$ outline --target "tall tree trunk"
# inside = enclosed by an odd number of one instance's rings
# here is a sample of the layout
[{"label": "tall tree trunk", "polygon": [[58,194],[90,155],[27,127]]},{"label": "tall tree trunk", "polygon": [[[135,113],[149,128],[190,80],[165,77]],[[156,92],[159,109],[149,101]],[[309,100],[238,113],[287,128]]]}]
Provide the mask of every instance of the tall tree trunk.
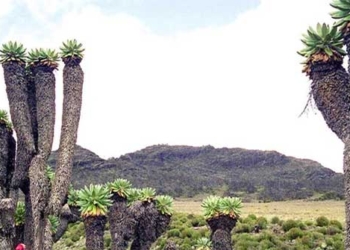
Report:
[{"label": "tall tree trunk", "polygon": [[130,221],[131,219],[128,212],[127,204],[127,200],[114,192],[112,197],[113,205],[109,209],[108,217],[111,236],[112,241],[111,250],[125,250],[128,246],[128,242],[131,238],[134,232],[128,232]]},{"label": "tall tree trunk", "polygon": [[50,214],[58,215],[68,191],[69,185],[71,181],[71,176],[74,152],[76,142],[81,110],[84,74],[80,66],[80,61],[68,61],[65,66],[63,72],[64,97],[63,102],[62,124],[58,159],[55,174],[56,172],[56,177],[54,181],[53,187],[50,198],[49,207]]},{"label": "tall tree trunk", "polygon": [[35,86],[36,113],[37,117],[36,121],[37,125],[38,139],[37,143],[38,153],[33,159],[31,163],[29,172],[31,196],[33,220],[34,225],[34,249],[48,249],[52,248],[52,239],[51,234],[46,232],[51,228],[47,222],[48,215],[44,211],[48,202],[50,190],[49,189],[50,184],[46,172],[47,161],[51,152],[54,135],[55,115],[55,77],[53,73],[53,68],[46,66],[38,65],[33,67],[34,80]]},{"label": "tall tree trunk", "polygon": [[107,220],[105,216],[98,216],[92,217],[94,216],[90,216],[85,218],[84,217],[84,222],[86,241],[86,249],[89,250],[103,250],[104,248],[104,241],[103,237],[104,235],[104,231]]},{"label": "tall tree trunk", "polygon": [[14,222],[15,205],[13,199],[9,198],[5,198],[7,199],[1,199],[0,202],[0,222],[1,226],[0,233],[0,249],[13,249],[13,239],[15,235],[15,225],[14,227],[15,221]]},{"label": "tall tree trunk", "polygon": [[343,158],[343,166],[344,176],[345,196],[345,205],[346,225],[346,234],[345,245],[345,249],[350,249],[350,134],[349,137],[345,142]]}]

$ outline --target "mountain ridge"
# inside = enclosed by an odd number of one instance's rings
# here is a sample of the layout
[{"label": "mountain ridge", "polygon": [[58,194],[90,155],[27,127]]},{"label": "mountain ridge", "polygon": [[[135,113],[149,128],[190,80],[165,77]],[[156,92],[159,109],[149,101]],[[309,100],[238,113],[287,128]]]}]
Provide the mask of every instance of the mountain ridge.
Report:
[{"label": "mountain ridge", "polygon": [[[80,188],[90,183],[98,183],[102,184],[117,178],[125,178],[129,180],[137,187],[151,186],[157,189],[158,193],[165,193],[177,197],[192,197],[202,194],[213,194],[239,196],[246,200],[262,200],[266,201],[296,199],[303,199],[317,196],[321,197],[327,195],[334,198],[343,198],[343,175],[325,167],[316,161],[287,156],[276,151],[249,150],[241,148],[216,148],[210,145],[199,147],[181,145],[175,146],[161,144],[147,147],[134,152],[125,154],[117,158],[102,159],[96,154],[80,146],[76,146],[75,154],[73,160],[73,170],[72,183],[76,188]],[[48,163],[55,168],[57,151],[53,151]]]}]

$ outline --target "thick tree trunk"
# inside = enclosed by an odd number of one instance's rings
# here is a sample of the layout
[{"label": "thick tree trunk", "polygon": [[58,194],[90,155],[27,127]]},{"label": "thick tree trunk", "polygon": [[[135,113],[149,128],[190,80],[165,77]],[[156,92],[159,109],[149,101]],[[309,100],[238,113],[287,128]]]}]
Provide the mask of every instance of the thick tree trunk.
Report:
[{"label": "thick tree trunk", "polygon": [[28,89],[25,69],[25,65],[15,62],[4,63],[3,65],[7,96],[9,101],[11,117],[16,132],[18,145],[17,148],[17,156],[15,172],[12,183],[13,187],[17,188],[23,186],[24,179],[28,174],[29,163],[27,166],[27,164],[31,160],[21,160],[32,157],[35,153],[35,147],[30,116],[30,109],[28,103]]},{"label": "thick tree trunk", "polygon": [[113,205],[109,208],[109,212],[108,217],[112,242],[111,249],[114,250],[124,250],[128,248],[128,243],[133,235],[133,232],[128,232],[130,221],[131,219],[128,213],[127,202],[126,198],[121,197],[117,194],[114,193],[112,197]]},{"label": "thick tree trunk", "polygon": [[93,216],[84,218],[84,222],[86,241],[86,249],[89,250],[103,250],[104,248],[104,238],[103,240],[104,231],[107,220],[105,216],[103,216],[91,217]]},{"label": "thick tree trunk", "polygon": [[44,213],[48,199],[49,191],[49,180],[45,173],[46,169],[46,162],[40,155],[36,155],[33,159],[29,170],[30,186],[30,196],[32,208],[33,224],[34,237],[33,240],[33,250],[39,250],[44,249],[44,242],[49,242],[49,239],[44,239],[45,235],[46,221],[47,215]]},{"label": "thick tree trunk", "polygon": [[54,135],[55,117],[55,77],[53,73],[53,69],[48,67],[38,66],[33,69],[34,74],[36,101],[36,107],[38,135],[38,153],[46,162],[51,152]]},{"label": "thick tree trunk", "polygon": [[29,194],[29,190],[28,188],[28,193],[25,193],[25,215],[24,234],[24,243],[26,246],[28,250],[32,250],[33,249],[34,229],[33,224],[32,207],[31,198]]},{"label": "thick tree trunk", "polygon": [[0,249],[13,249],[13,239],[15,235],[15,225],[14,227],[15,221],[14,222],[15,205],[13,199],[9,198],[5,199],[0,200],[0,232]]},{"label": "thick tree trunk", "polygon": [[56,169],[56,176],[50,198],[49,207],[49,212],[57,216],[63,204],[65,196],[68,192],[69,185],[71,181],[71,176],[73,161],[74,150],[76,142],[81,110],[84,74],[79,64],[80,63],[67,63],[64,68],[63,73],[64,94],[61,133],[58,159]]},{"label": "thick tree trunk", "polygon": [[16,246],[21,243],[24,243],[24,224],[19,225],[15,226],[15,236],[13,240],[13,246]]},{"label": "thick tree trunk", "polygon": [[350,136],[345,142],[343,160],[344,179],[345,193],[345,205],[346,225],[346,234],[345,245],[345,249],[350,249]]},{"label": "thick tree trunk", "polygon": [[350,120],[350,90],[349,75],[342,66],[340,62],[335,62],[321,63],[322,62],[312,65],[310,78],[312,79],[312,86],[311,84],[312,94],[317,107],[322,114],[329,128],[344,142],[344,140],[350,133],[350,127],[347,122]]},{"label": "thick tree trunk", "polygon": [[215,217],[208,220],[207,221],[208,225],[210,226],[211,232],[210,238],[213,244],[213,250],[232,250],[231,233],[232,229],[236,226],[237,219],[229,217],[230,216],[220,215],[222,216]]},{"label": "thick tree trunk", "polygon": [[150,250],[153,243],[154,242],[146,241],[142,240],[142,239],[137,238],[132,242],[130,250]]}]

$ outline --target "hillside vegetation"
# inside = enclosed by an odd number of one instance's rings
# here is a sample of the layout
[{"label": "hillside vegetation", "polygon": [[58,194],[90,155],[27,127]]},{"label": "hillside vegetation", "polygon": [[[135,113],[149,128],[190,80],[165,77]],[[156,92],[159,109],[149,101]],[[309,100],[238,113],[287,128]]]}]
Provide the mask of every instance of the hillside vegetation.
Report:
[{"label": "hillside vegetation", "polygon": [[[200,195],[216,194],[242,197],[244,201],[256,200],[271,201],[312,198],[317,199],[343,199],[343,175],[335,172],[314,161],[289,157],[275,151],[248,150],[239,148],[215,148],[211,146],[200,147],[156,145],[116,158],[105,160],[87,149],[77,146],[75,152],[72,182],[76,188],[80,188],[90,183],[98,183],[102,184],[120,178],[125,178],[129,180],[137,187],[143,187],[147,186],[156,188],[159,193],[165,193],[177,197],[192,197]],[[49,162],[54,168],[56,161],[57,152],[52,152]]]}]

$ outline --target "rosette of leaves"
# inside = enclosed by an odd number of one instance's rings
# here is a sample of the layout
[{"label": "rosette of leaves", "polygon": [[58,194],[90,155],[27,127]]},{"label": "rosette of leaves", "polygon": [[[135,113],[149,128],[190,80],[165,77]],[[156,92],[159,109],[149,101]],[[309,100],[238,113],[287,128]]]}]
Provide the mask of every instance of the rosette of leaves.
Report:
[{"label": "rosette of leaves", "polygon": [[137,188],[130,188],[128,191],[127,199],[128,203],[128,205],[130,205],[134,202],[140,199],[140,192],[141,190]]},{"label": "rosette of leaves", "polygon": [[107,184],[107,186],[110,191],[110,192],[118,194],[120,197],[127,198],[128,194],[129,191],[132,186],[132,185],[128,180],[124,179],[116,179],[115,181]]},{"label": "rosette of leaves", "polygon": [[157,209],[160,213],[164,215],[169,215],[170,217],[173,213],[173,198],[167,195],[159,195],[155,197],[155,204]]},{"label": "rosette of leaves", "polygon": [[316,30],[311,27],[308,29],[306,34],[303,34],[303,38],[301,40],[305,47],[301,50],[296,52],[307,59],[301,64],[304,64],[303,72],[305,72],[308,76],[311,71],[311,65],[320,62],[324,62],[332,60],[335,61],[342,61],[346,53],[342,48],[343,46],[342,35],[335,26],[331,27],[326,24],[322,24],[318,23],[316,29]]},{"label": "rosette of leaves", "polygon": [[57,216],[50,215],[49,214],[48,219],[50,223],[50,227],[52,234],[55,234],[57,231],[59,224],[60,224],[59,219]]},{"label": "rosette of leaves", "polygon": [[79,198],[79,194],[78,196],[79,190],[76,190],[72,187],[70,187],[68,193],[68,197],[67,204],[70,206],[78,206],[77,202]]},{"label": "rosette of leaves", "polygon": [[331,17],[337,20],[338,21],[334,24],[336,27],[340,27],[340,30],[343,30],[347,25],[350,21],[350,1],[348,0],[333,0],[331,4],[330,4],[333,8],[337,9],[336,10],[330,13]]},{"label": "rosette of leaves", "polygon": [[55,173],[52,168],[51,166],[47,165],[46,170],[46,174],[51,184],[52,183],[53,183],[55,177]]},{"label": "rosette of leaves", "polygon": [[241,213],[241,208],[243,207],[241,199],[234,197],[224,197],[219,200],[219,209],[220,213],[224,215],[228,215],[233,218],[238,218]]},{"label": "rosette of leaves", "polygon": [[59,64],[59,56],[57,52],[55,50],[47,49],[39,48],[41,49],[34,49],[29,52],[27,62],[30,67],[40,66],[44,66],[48,67],[52,69],[57,69]]},{"label": "rosette of leaves", "polygon": [[24,202],[19,201],[16,208],[14,217],[15,221],[15,225],[17,226],[24,225],[25,219],[25,206]]},{"label": "rosette of leaves", "polygon": [[65,42],[63,42],[63,46],[60,49],[60,55],[62,59],[65,63],[71,60],[76,60],[80,61],[82,60],[84,56],[83,53],[85,49],[84,49],[82,44],[77,42],[76,38],[72,40],[68,40]]},{"label": "rosette of leaves", "polygon": [[4,110],[0,110],[0,124],[5,124],[8,129],[12,130],[13,127],[12,124],[9,119],[8,112]]},{"label": "rosette of leaves", "polygon": [[82,218],[89,217],[106,216],[108,209],[108,207],[112,205],[111,197],[112,195],[106,187],[101,185],[96,185],[90,184],[90,186],[86,186],[78,192],[78,197],[77,204],[80,208]]},{"label": "rosette of leaves", "polygon": [[211,240],[205,237],[202,237],[197,240],[195,245],[196,249],[197,250],[210,250],[212,247],[212,242],[210,241]]},{"label": "rosette of leaves", "polygon": [[0,62],[1,64],[9,62],[17,62],[23,64],[25,64],[26,60],[26,50],[23,45],[23,44],[15,42],[10,41],[6,44],[4,44],[3,43],[2,48],[0,51]]},{"label": "rosette of leaves", "polygon": [[203,200],[203,201],[201,205],[203,209],[205,219],[207,219],[219,216],[220,214],[220,197],[216,196],[210,196]]},{"label": "rosette of leaves", "polygon": [[156,194],[156,190],[153,188],[148,187],[146,188],[142,188],[140,191],[140,195],[139,200],[143,202],[152,202],[155,198]]}]

